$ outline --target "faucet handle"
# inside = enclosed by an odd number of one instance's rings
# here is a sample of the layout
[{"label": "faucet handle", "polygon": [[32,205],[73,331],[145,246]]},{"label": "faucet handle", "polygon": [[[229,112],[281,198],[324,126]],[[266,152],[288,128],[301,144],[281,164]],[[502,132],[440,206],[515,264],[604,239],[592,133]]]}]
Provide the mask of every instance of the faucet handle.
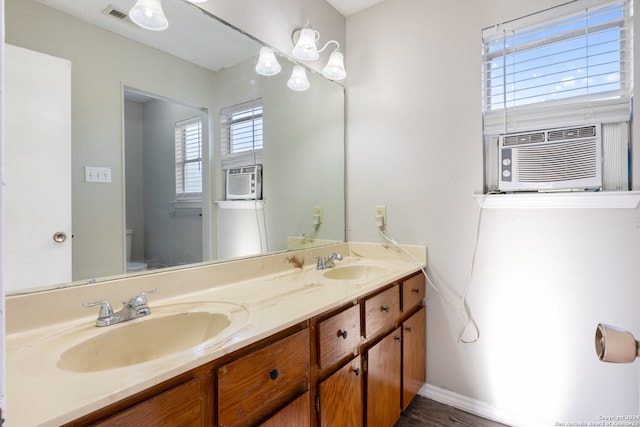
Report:
[{"label": "faucet handle", "polygon": [[324,258],[320,256],[316,256],[317,261],[316,268],[316,269],[321,270],[325,269],[325,262]]},{"label": "faucet handle", "polygon": [[155,293],[159,292],[160,288],[155,288],[155,289],[148,291],[143,292],[131,298],[125,305],[128,305],[134,308],[141,307],[146,307],[147,305],[146,295]]},{"label": "faucet handle", "polygon": [[334,252],[329,255],[330,260],[331,259],[338,260],[343,260],[343,256],[339,253]]},{"label": "faucet handle", "polygon": [[101,305],[99,313],[99,318],[107,318],[112,316],[113,314],[113,310],[109,302],[107,301],[96,301],[98,302],[84,303],[83,304],[84,307],[91,307],[99,305]]}]

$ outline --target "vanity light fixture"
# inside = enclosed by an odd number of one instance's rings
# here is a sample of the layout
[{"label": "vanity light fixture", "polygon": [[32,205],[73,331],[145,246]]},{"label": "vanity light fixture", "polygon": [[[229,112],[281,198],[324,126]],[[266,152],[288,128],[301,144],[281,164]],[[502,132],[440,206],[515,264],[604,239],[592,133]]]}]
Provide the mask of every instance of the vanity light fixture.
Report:
[{"label": "vanity light fixture", "polygon": [[[161,0],[137,0],[135,4],[129,12],[129,16],[132,22],[144,29],[155,31],[161,31],[167,29],[169,25],[167,17],[164,14],[161,3]],[[192,3],[203,3],[208,0],[187,0]]]},{"label": "vanity light fixture", "polygon": [[307,78],[306,71],[303,67],[299,65],[294,65],[292,73],[286,85],[291,89],[295,91],[306,91],[310,86],[309,80]]},{"label": "vanity light fixture", "polygon": [[265,46],[261,48],[258,61],[255,67],[256,72],[261,75],[266,76],[272,76],[278,74],[281,70],[281,66],[277,60],[273,49]]},{"label": "vanity light fixture", "polygon": [[[321,34],[307,25],[301,28],[297,28],[293,31],[291,36],[294,47],[291,54],[296,58],[303,61],[315,61],[320,57],[320,53],[324,51],[330,44],[334,43],[337,47],[332,53],[326,66],[323,68],[322,73],[326,78],[333,80],[343,80],[346,76],[346,71],[344,65],[344,56],[337,41],[333,40],[328,41],[320,50],[317,45]],[[296,33],[299,36],[295,42]]]},{"label": "vanity light fixture", "polygon": [[129,12],[129,16],[132,22],[145,29],[155,31],[162,31],[169,27],[168,20],[164,14],[160,0],[137,0],[134,6]]}]

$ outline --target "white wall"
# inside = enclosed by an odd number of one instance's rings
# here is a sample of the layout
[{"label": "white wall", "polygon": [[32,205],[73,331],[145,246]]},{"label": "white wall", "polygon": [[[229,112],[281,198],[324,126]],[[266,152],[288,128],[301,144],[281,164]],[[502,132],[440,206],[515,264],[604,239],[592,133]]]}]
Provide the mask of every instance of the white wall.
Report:
[{"label": "white wall", "polygon": [[[463,326],[460,315],[431,290],[428,295],[427,377],[430,389],[488,408],[490,414],[515,425],[598,421],[598,416],[638,414],[638,364],[615,365],[598,362],[594,348],[594,333],[598,321],[619,325],[640,336],[640,313],[633,305],[639,300],[640,214],[639,210],[580,209],[512,209],[483,211],[474,274],[471,281],[468,302],[482,334],[477,344],[461,344],[456,341]],[[454,0],[448,1],[388,0],[347,19],[348,69],[347,176],[348,239],[355,241],[380,241],[373,219],[374,205],[388,205],[388,233],[401,243],[428,245],[430,270],[438,275],[440,286],[448,285],[455,295],[462,295],[472,256],[479,208],[472,195],[481,193],[483,185],[481,102],[481,30],[485,27],[559,4],[565,0],[528,1],[524,0]]]},{"label": "white wall", "polygon": [[[5,253],[4,234],[5,236],[4,191],[5,162],[4,147],[4,130],[5,126],[4,117],[4,74],[5,54],[4,47],[5,43],[4,34],[4,0],[0,0],[0,103],[0,414],[3,415],[6,410],[6,386],[5,382],[6,374],[5,351],[5,333],[6,329],[5,324],[5,277],[4,273]],[[0,415],[0,424],[3,421]]]}]

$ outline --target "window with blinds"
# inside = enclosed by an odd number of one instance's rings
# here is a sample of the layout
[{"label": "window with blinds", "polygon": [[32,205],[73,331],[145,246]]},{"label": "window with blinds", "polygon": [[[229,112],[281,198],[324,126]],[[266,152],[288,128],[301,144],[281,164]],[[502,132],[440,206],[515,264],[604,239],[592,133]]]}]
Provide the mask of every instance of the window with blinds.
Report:
[{"label": "window with blinds", "polygon": [[175,128],[175,151],[176,173],[176,199],[201,199],[202,191],[202,122],[200,117],[197,117],[176,123]]},{"label": "window with blinds", "polygon": [[221,110],[221,153],[222,165],[224,169],[235,167],[262,163],[263,137],[263,110],[262,99],[252,101]]},{"label": "window with blinds", "polygon": [[483,30],[483,99],[484,133],[490,135],[572,124],[628,121],[630,117],[632,78],[632,0],[614,1],[579,0]]}]

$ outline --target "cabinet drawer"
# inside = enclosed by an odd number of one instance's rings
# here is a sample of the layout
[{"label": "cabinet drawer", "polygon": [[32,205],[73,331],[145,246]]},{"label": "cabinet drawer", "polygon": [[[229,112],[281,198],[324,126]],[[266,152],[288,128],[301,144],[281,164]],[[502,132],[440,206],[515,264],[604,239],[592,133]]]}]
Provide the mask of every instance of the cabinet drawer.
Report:
[{"label": "cabinet drawer", "polygon": [[364,304],[365,308],[365,338],[370,339],[379,332],[394,325],[399,318],[400,312],[400,302],[399,287],[395,285],[385,291],[365,300]]},{"label": "cabinet drawer", "polygon": [[219,426],[246,425],[254,425],[288,403],[309,388],[310,350],[309,328],[305,329],[234,361],[222,366],[218,370],[218,422]]},{"label": "cabinet drawer", "polygon": [[203,380],[199,379],[194,379],[184,384],[180,385],[125,410],[103,421],[97,423],[96,425],[103,427],[131,425],[159,425],[177,427],[188,427],[204,425],[202,420],[203,406],[205,402],[202,397],[201,384]]},{"label": "cabinet drawer", "polygon": [[350,354],[357,354],[358,347],[360,340],[360,313],[359,306],[355,305],[329,318],[318,323],[317,327],[318,333],[318,364],[320,369],[326,368],[341,360],[341,359]]},{"label": "cabinet drawer", "polygon": [[421,303],[425,296],[425,279],[422,273],[405,280],[402,284],[402,312],[409,312],[413,308]]}]

